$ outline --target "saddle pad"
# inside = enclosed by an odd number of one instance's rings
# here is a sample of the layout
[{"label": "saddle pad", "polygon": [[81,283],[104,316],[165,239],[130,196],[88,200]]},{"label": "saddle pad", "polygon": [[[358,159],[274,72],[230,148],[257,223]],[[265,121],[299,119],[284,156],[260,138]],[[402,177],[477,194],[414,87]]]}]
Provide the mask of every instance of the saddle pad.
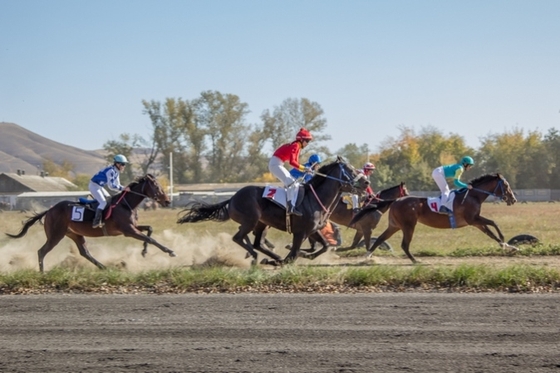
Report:
[{"label": "saddle pad", "polygon": [[[439,213],[439,209],[441,205],[440,197],[439,196],[437,197],[428,197],[427,199],[428,205],[433,212]],[[455,197],[455,193],[453,190],[450,194],[449,199],[447,204],[444,205],[452,211],[453,211],[453,202]]]}]

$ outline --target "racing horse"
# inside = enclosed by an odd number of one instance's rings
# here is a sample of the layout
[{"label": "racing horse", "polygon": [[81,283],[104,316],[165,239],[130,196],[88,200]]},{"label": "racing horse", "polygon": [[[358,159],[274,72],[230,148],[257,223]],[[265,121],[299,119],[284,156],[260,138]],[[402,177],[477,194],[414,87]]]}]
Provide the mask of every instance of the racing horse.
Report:
[{"label": "racing horse", "polygon": [[[303,197],[298,209],[302,212],[302,216],[289,215],[291,230],[293,236],[291,249],[287,256],[283,259],[277,254],[263,246],[262,239],[263,232],[270,226],[283,231],[287,231],[287,218],[285,209],[269,199],[263,197],[265,187],[247,186],[239,190],[228,200],[215,204],[207,204],[203,202],[195,202],[180,213],[178,224],[206,221],[217,221],[222,222],[231,219],[240,224],[238,232],[232,237],[233,241],[245,249],[252,256],[254,265],[257,259],[257,250],[273,259],[273,261],[264,260],[263,263],[278,264],[293,262],[298,256],[302,242],[310,235],[315,233],[325,223],[343,192],[362,193],[369,184],[368,180],[341,157],[337,157],[336,161],[323,166],[317,171],[309,182],[303,185]],[[256,235],[252,246],[249,242],[248,234],[252,232]],[[321,236],[316,235],[325,248],[329,246]]]},{"label": "racing horse", "polygon": [[[518,249],[504,242],[504,236],[495,222],[480,215],[482,203],[490,196],[498,197],[505,201],[508,206],[512,205],[517,201],[507,181],[500,173],[483,175],[469,182],[472,187],[471,191],[466,188],[454,191],[455,197],[453,203],[453,211],[456,227],[474,226],[491,238],[499,243],[503,248]],[[450,218],[447,214],[443,214],[432,211],[426,198],[407,196],[393,201],[382,201],[378,203],[378,209],[390,204],[388,219],[389,224],[386,230],[381,234],[367,251],[367,257],[371,257],[375,249],[399,230],[403,231],[401,247],[411,261],[417,263],[415,257],[410,253],[409,249],[416,225],[419,222],[430,227],[445,229],[452,228]],[[370,210],[362,210],[354,218],[351,223],[355,223],[368,214]],[[490,228],[490,226],[496,230],[497,236]]]},{"label": "racing horse", "polygon": [[[122,235],[144,241],[144,252],[148,244],[152,244],[173,257],[177,254],[150,237],[152,230],[151,226],[138,226],[136,209],[145,198],[152,198],[163,206],[168,206],[170,202],[169,198],[153,175],[147,174],[129,184],[130,192],[123,191],[113,197],[106,210],[110,212],[110,216],[104,219],[105,224],[104,228],[92,228],[92,222],[95,211],[86,209],[84,205],[79,205],[73,201],[61,201],[49,209],[37,214],[25,221],[22,230],[16,235],[6,233],[9,237],[20,238],[24,236],[32,225],[44,218],[44,228],[47,239],[46,243],[38,250],[39,270],[44,272],[44,257],[66,236],[75,242],[81,255],[99,268],[104,269],[104,265],[97,261],[89,252],[86,246],[84,236],[89,237],[114,236]],[[78,215],[84,217],[79,221],[75,221]],[[142,231],[148,231],[148,235],[143,234]]]},{"label": "racing horse", "polygon": [[[400,184],[380,191],[376,196],[366,201],[362,209],[374,208],[370,213],[366,214],[354,225],[349,224],[354,216],[352,209],[349,209],[347,204],[341,199],[335,208],[330,218],[331,221],[344,226],[357,229],[352,243],[349,247],[339,248],[336,250],[340,252],[351,250],[357,248],[363,237],[367,248],[370,244],[372,232],[378,224],[383,214],[388,210],[389,206],[386,205],[381,208],[376,208],[378,200],[391,200],[410,195],[403,181]],[[315,242],[311,242],[313,237],[310,237],[311,249],[314,249]]]}]

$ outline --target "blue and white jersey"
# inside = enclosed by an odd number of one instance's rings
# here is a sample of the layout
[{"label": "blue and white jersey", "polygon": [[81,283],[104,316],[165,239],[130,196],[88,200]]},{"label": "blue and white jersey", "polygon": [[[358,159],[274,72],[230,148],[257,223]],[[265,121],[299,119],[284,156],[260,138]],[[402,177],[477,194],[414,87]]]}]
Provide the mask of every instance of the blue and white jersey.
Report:
[{"label": "blue and white jersey", "polygon": [[121,191],[125,188],[120,184],[119,174],[120,174],[117,168],[113,164],[101,170],[92,177],[91,181],[101,186],[106,186],[110,189],[117,191]]}]

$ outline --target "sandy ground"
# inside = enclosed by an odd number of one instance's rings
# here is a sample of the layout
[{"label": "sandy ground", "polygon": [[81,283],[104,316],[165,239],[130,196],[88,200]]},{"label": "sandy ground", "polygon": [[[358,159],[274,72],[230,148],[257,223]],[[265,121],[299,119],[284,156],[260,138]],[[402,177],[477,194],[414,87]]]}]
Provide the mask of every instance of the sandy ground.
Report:
[{"label": "sandy ground", "polygon": [[560,294],[466,294],[392,293],[387,294],[319,295],[294,294],[166,295],[92,295],[6,296],[0,297],[0,372],[431,372],[560,372]]}]

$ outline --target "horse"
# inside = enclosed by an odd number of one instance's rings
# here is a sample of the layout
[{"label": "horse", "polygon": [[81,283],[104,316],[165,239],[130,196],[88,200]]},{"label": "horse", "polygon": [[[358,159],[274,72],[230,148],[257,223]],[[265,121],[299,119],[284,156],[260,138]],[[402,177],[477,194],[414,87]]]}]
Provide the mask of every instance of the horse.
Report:
[{"label": "horse", "polygon": [[[504,242],[504,236],[495,222],[480,215],[481,206],[488,196],[495,196],[506,202],[508,206],[512,205],[517,201],[506,179],[500,173],[483,175],[468,182],[473,186],[470,190],[466,188],[454,191],[455,195],[453,203],[453,216],[432,211],[426,198],[410,196],[403,197],[393,201],[381,201],[376,208],[390,206],[388,219],[389,223],[388,227],[376,240],[367,251],[367,258],[371,257],[375,249],[399,230],[403,231],[401,247],[410,260],[414,263],[418,262],[409,250],[410,243],[412,239],[416,224],[419,222],[430,227],[445,229],[452,228],[451,218],[454,218],[456,228],[468,226],[474,226],[504,247],[514,250],[519,250],[515,247]],[[376,209],[373,208],[361,211],[355,216],[351,223],[355,223]],[[489,228],[491,225],[496,231],[497,235]]]},{"label": "horse", "polygon": [[[220,203],[210,205],[203,202],[196,202],[179,213],[178,224],[206,221],[217,221],[222,222],[231,219],[240,224],[238,232],[232,237],[233,241],[245,249],[253,259],[252,264],[256,263],[258,251],[272,258],[273,262],[266,259],[261,262],[275,265],[293,262],[298,256],[302,242],[310,235],[315,233],[326,221],[343,192],[362,193],[369,184],[367,179],[341,157],[337,157],[336,161],[322,166],[314,175],[310,181],[302,186],[303,196],[298,208],[302,212],[302,216],[286,215],[286,210],[273,201],[263,197],[265,188],[256,186],[247,186],[239,190],[229,199]],[[262,245],[263,232],[270,226],[283,231],[288,231],[289,222],[293,236],[291,249],[287,256],[283,259],[277,254]],[[249,242],[248,234],[252,232],[256,235],[252,246]],[[329,246],[321,236],[316,235],[325,248]]]},{"label": "horse", "polygon": [[[332,214],[329,219],[336,223],[347,227],[357,229],[352,244],[348,247],[342,248],[338,248],[337,251],[346,251],[354,249],[358,247],[363,237],[367,248],[370,244],[372,231],[375,229],[383,214],[390,207],[386,206],[380,208],[376,208],[372,213],[366,214],[354,225],[350,223],[354,215],[353,210],[348,208],[348,204],[341,199],[334,209]],[[410,195],[404,182],[399,183],[401,184],[380,191],[375,197],[365,201],[365,204],[362,209],[369,209],[369,206],[377,207],[376,203],[380,200],[391,200]],[[312,239],[310,236],[311,249],[313,252],[315,243]]]},{"label": "horse", "polygon": [[[105,224],[103,228],[92,228],[92,222],[95,211],[86,209],[85,205],[81,205],[73,201],[61,201],[49,209],[37,214],[25,221],[22,230],[17,234],[5,234],[12,238],[20,238],[24,236],[32,225],[44,218],[44,228],[47,239],[46,243],[38,250],[38,256],[40,273],[44,271],[44,257],[66,236],[75,242],[81,255],[100,269],[105,269],[104,265],[97,261],[89,252],[86,246],[84,236],[89,237],[116,236],[121,235],[134,238],[144,242],[144,256],[148,244],[154,245],[172,257],[177,256],[174,252],[150,237],[152,230],[151,226],[143,225],[137,225],[137,213],[136,209],[145,198],[152,198],[163,206],[169,206],[170,202],[169,198],[153,175],[147,174],[129,184],[130,191],[123,191],[111,198],[111,202],[105,211],[111,214],[104,220]],[[146,236],[142,231],[148,231]]]}]

